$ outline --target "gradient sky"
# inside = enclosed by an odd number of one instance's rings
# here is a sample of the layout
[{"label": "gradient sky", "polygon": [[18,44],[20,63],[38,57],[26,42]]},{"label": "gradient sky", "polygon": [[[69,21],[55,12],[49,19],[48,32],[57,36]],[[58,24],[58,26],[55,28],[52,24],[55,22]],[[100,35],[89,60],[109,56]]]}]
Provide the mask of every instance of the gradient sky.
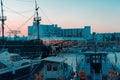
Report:
[{"label": "gradient sky", "polygon": [[[59,24],[57,25],[63,28],[82,28],[87,25],[90,25],[92,30],[92,32],[120,32],[120,0],[37,0],[38,4],[38,5],[42,10],[42,12],[39,8],[40,17],[41,15],[42,19],[41,23],[44,24]],[[14,29],[20,29],[22,33],[22,35],[27,35],[27,27],[28,25],[32,25],[32,19],[25,25],[23,27],[19,28],[21,24],[22,24],[29,18],[34,14],[34,0],[3,0],[5,7],[5,14],[8,18],[8,20],[6,22],[9,28]],[[5,28],[5,29],[7,33],[8,29],[6,25]],[[0,13],[1,15],[1,11]],[[44,11],[44,15],[43,13]]]}]

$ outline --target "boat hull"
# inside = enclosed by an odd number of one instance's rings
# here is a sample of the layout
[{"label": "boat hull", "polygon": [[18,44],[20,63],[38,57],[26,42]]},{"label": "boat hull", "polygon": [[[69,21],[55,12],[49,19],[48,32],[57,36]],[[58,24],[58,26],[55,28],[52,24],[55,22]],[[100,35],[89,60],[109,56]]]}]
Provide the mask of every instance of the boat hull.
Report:
[{"label": "boat hull", "polygon": [[29,67],[25,67],[20,69],[15,70],[15,71],[14,75],[12,71],[6,72],[2,74],[0,74],[0,80],[13,80],[14,79],[21,80],[30,76],[31,70],[31,66],[27,66]]}]

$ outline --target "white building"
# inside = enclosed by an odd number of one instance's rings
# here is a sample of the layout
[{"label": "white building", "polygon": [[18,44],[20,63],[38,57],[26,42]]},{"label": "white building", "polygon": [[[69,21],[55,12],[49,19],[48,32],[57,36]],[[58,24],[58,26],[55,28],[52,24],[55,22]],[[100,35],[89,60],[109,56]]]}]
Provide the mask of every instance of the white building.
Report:
[{"label": "white building", "polygon": [[[59,28],[56,24],[48,25],[44,24],[40,24],[39,29],[39,33],[40,37],[49,37],[53,36],[51,37],[58,35],[60,30],[60,26]],[[37,28],[36,27],[37,25],[35,21],[32,26],[28,26],[28,37],[31,38],[36,38],[37,36]]]},{"label": "white building", "polygon": [[95,34],[94,39],[96,39],[94,40],[99,42],[103,41],[103,34]]},{"label": "white building", "polygon": [[120,33],[98,33],[94,35],[94,39],[99,42],[104,41],[111,41],[115,40],[120,39]]},{"label": "white building", "polygon": [[82,34],[85,39],[91,39],[92,38],[91,33],[91,27],[89,26],[85,26],[83,29]]},{"label": "white building", "polygon": [[86,26],[83,28],[72,28],[62,29],[61,32],[61,37],[76,37],[88,39],[91,39],[91,27],[90,26]]},{"label": "white building", "polygon": [[[62,28],[57,26],[56,24],[48,25],[44,24],[40,24],[39,29],[39,33],[40,37],[70,37],[74,38],[72,37],[76,38],[77,37],[78,38],[91,39],[91,27],[90,26],[86,26],[83,28],[72,28],[62,29]],[[28,26],[28,37],[33,39],[34,38],[32,37],[37,38],[37,30],[36,25],[37,25],[35,21],[32,26]]]}]

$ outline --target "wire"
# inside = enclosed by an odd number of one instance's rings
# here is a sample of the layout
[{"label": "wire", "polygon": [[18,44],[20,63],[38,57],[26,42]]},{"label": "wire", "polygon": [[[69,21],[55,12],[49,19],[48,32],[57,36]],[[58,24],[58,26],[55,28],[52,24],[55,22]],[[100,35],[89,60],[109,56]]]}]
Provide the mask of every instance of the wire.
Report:
[{"label": "wire", "polygon": [[[19,25],[21,26],[16,29],[19,29],[23,26],[30,20],[32,19],[30,18],[34,18],[33,17],[35,14],[33,16],[29,18],[21,14],[16,11],[5,6],[4,7],[6,8],[19,15],[25,18],[27,18],[27,20],[21,25]],[[7,27],[8,27],[8,26],[7,25]],[[9,29],[10,29],[10,28],[9,27]]]},{"label": "wire", "polygon": [[[12,30],[6,23],[5,25],[13,35],[16,35],[16,33],[12,32]],[[8,31],[8,33],[9,33],[9,32]]]},{"label": "wire", "polygon": [[13,30],[5,23],[4,23],[6,27],[10,30]]},{"label": "wire", "polygon": [[10,10],[15,13],[25,18],[29,18],[25,16],[16,11],[5,6],[4,5],[5,8]]},{"label": "wire", "polygon": [[[5,26],[10,30],[8,31],[12,31],[12,30],[5,22]],[[14,33],[11,34],[16,35]]]},{"label": "wire", "polygon": [[[7,7],[3,5],[4,7],[8,9],[17,14],[25,18],[29,18],[16,11]],[[49,23],[52,24],[52,22],[44,12],[41,7],[39,7],[42,13],[46,18]],[[29,11],[25,11],[22,13],[27,12],[31,12]],[[16,0],[18,1],[20,0]],[[31,2],[33,2],[32,0]]]},{"label": "wire", "polygon": [[[35,17],[35,14],[29,18],[14,10],[7,7],[3,5],[7,10],[8,8],[8,11],[11,11],[17,14],[18,15],[19,15],[23,17],[28,19],[16,29],[18,30],[24,26],[27,22],[33,18],[34,15]],[[41,7],[39,7],[41,12],[46,18],[49,23],[52,24],[52,22],[44,12]],[[27,1],[23,0],[21,1],[28,2],[34,2],[32,1]],[[7,26],[9,25],[6,25],[8,29],[12,30]],[[27,12],[31,12],[29,11],[25,11],[22,13]],[[20,0],[16,0],[18,1]]]},{"label": "wire", "polygon": [[22,28],[27,22],[33,18],[35,14],[33,15],[27,20],[16,29],[18,29]]},{"label": "wire", "polygon": [[[19,12],[19,14],[32,12],[35,10],[25,10],[27,11],[23,11]],[[11,13],[12,12],[13,13],[15,12],[5,9],[7,10],[3,10],[6,12],[10,12]],[[21,15],[20,14],[20,16],[21,16]],[[23,16],[23,15],[22,14],[22,16]]]},{"label": "wire", "polygon": [[39,7],[44,16],[45,16],[50,24],[52,24],[52,22],[47,16],[44,12],[41,7]]},{"label": "wire", "polygon": [[27,11],[18,12],[20,13],[24,13],[33,12],[33,10],[25,10]]},{"label": "wire", "polygon": [[15,0],[17,1],[28,2],[35,2],[31,0],[32,1],[28,0],[30,1],[26,0]]}]

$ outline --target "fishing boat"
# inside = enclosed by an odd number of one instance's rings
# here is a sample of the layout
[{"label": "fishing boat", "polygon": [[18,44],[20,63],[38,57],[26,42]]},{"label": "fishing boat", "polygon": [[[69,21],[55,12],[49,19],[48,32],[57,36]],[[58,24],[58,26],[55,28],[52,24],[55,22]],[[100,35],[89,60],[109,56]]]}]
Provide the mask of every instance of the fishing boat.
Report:
[{"label": "fishing boat", "polygon": [[77,72],[77,80],[119,80],[119,73],[111,64],[107,56],[108,56],[109,53],[104,52],[100,52],[86,51],[88,52],[80,53],[85,57],[80,60],[77,60],[77,70],[76,68]]},{"label": "fishing boat", "polygon": [[73,72],[73,68],[69,65],[66,63],[65,62],[66,59],[64,58],[52,56],[50,57],[49,57],[42,59],[42,62],[44,66],[42,70],[37,72],[35,75],[35,78],[38,79],[38,78],[42,80],[70,80],[72,77],[73,79],[73,77],[75,73]]}]

